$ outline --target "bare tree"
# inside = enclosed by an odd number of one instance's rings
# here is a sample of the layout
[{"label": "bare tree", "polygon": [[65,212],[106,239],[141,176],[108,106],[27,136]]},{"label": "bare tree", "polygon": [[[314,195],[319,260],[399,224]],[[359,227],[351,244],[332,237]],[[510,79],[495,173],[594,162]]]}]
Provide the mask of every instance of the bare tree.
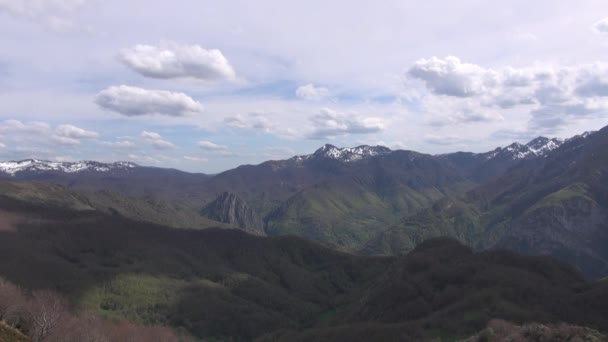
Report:
[{"label": "bare tree", "polygon": [[27,318],[29,335],[34,342],[45,341],[63,321],[61,320],[68,318],[68,306],[66,300],[61,296],[54,292],[46,290],[34,291],[27,307]]},{"label": "bare tree", "polygon": [[26,301],[24,294],[17,286],[0,278],[0,320],[10,325],[16,325],[23,313]]}]

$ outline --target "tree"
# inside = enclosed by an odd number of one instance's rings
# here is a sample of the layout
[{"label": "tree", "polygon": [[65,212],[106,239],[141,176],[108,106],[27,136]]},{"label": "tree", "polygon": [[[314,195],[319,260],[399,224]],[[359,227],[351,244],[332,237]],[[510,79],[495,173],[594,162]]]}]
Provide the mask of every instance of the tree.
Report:
[{"label": "tree", "polygon": [[40,342],[46,340],[62,322],[62,320],[68,317],[68,305],[65,299],[56,293],[48,290],[40,290],[34,292],[27,306],[27,322],[29,334],[34,342]]},{"label": "tree", "polygon": [[15,285],[0,278],[0,321],[3,321],[10,325],[17,325],[25,307],[26,300],[22,291]]}]

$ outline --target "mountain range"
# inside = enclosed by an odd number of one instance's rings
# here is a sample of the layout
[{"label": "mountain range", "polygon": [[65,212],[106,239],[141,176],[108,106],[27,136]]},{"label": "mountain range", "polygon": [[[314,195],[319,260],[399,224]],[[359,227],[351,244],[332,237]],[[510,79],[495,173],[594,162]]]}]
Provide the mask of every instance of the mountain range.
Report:
[{"label": "mountain range", "polygon": [[[556,340],[567,334],[589,340],[606,341],[608,302],[606,277],[608,273],[608,128],[564,140],[541,138],[483,153],[457,153],[432,155],[377,146],[346,148],[325,145],[312,154],[243,166],[214,175],[140,166],[129,162],[103,163],[90,161],[67,163],[32,160],[0,162],[0,277],[29,291],[50,289],[66,296],[76,311],[93,312],[108,320],[125,319],[136,323],[171,326],[180,336],[197,340],[262,341],[319,341],[484,340],[489,334],[527,336]],[[0,324],[0,336],[17,332]]]},{"label": "mountain range", "polygon": [[[575,162],[585,162],[599,178],[603,173],[603,165],[589,161],[603,156],[602,148],[607,129],[597,132],[588,132],[566,140],[539,137],[526,144],[515,143],[484,153],[459,152],[439,155],[431,155],[377,146],[342,148],[327,144],[311,154],[254,165],[246,165],[214,175],[188,173],[176,170],[139,166],[130,162],[102,163],[89,161],[66,163],[32,160],[0,162],[0,179],[21,183],[41,182],[58,184],[91,209],[144,221],[181,228],[235,227],[255,234],[272,236],[295,235],[349,252],[376,255],[403,255],[429,237],[450,236],[478,250],[499,247],[531,254],[549,254],[574,264],[589,277],[596,278],[608,275],[608,264],[603,246],[606,217],[604,200],[596,190],[602,187],[601,181],[585,176]],[[48,198],[59,198],[58,194],[48,194]],[[35,191],[43,195],[48,188]]]}]

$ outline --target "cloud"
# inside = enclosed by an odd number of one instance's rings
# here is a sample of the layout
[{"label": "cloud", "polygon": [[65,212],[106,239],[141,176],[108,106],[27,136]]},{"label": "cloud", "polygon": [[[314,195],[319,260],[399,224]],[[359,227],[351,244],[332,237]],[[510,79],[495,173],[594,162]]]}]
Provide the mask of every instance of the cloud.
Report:
[{"label": "cloud", "polygon": [[128,154],[128,159],[131,161],[140,162],[138,163],[143,163],[160,164],[161,161],[158,159],[147,155],[137,154]]},{"label": "cloud", "polygon": [[532,140],[536,135],[527,128],[521,129],[523,128],[512,128],[514,129],[508,128],[510,129],[501,129],[496,131],[491,134],[491,138],[494,140],[498,139],[499,140],[511,142],[515,141],[520,142],[526,142]]},{"label": "cloud", "polygon": [[281,138],[291,139],[302,136],[293,129],[288,127],[285,127],[269,119],[265,113],[253,112],[246,115],[238,115],[226,117],[223,121],[226,126],[233,128],[248,130],[274,135]]},{"label": "cloud", "polygon": [[208,160],[209,159],[205,158],[194,156],[183,156],[183,159],[188,161],[195,162],[207,162]]},{"label": "cloud", "polygon": [[329,95],[329,90],[324,87],[317,87],[312,84],[307,84],[297,88],[295,93],[297,97],[307,100],[321,100]]},{"label": "cloud", "polygon": [[434,117],[428,122],[434,126],[499,121],[504,120],[503,113],[508,116],[521,111],[530,115],[528,123],[529,129],[539,133],[545,132],[552,133],[567,125],[570,121],[585,117],[606,115],[608,111],[608,64],[600,63],[576,65],[572,66],[546,65],[523,68],[505,67],[496,70],[461,62],[457,57],[448,57],[442,60],[434,57],[416,62],[407,73],[408,77],[423,81],[428,93],[422,97],[421,103],[424,109]]},{"label": "cloud", "polygon": [[59,125],[54,128],[46,122],[24,122],[13,119],[0,122],[0,131],[5,139],[11,143],[11,145],[16,144],[21,147],[29,145],[28,149],[35,150],[36,148],[52,146],[56,144],[67,146],[73,146],[80,145],[82,140],[98,138],[99,134],[96,132],[87,130],[73,125],[67,124]]},{"label": "cloud", "polygon": [[90,131],[68,124],[64,124],[57,127],[51,137],[54,142],[64,145],[78,145],[81,143],[81,139],[93,139],[98,137],[100,135],[96,132]]},{"label": "cloud", "polygon": [[96,104],[102,108],[109,110],[128,116],[137,116],[155,114],[177,117],[203,112],[203,108],[202,104],[183,93],[160,90],[151,90],[123,85],[108,88],[100,92],[95,98]]},{"label": "cloud", "polygon": [[18,120],[12,119],[3,121],[0,125],[0,132],[17,133],[36,133],[43,134],[47,133],[50,129],[50,125],[46,123],[42,122],[34,122],[24,123]]},{"label": "cloud", "polygon": [[579,86],[576,90],[579,95],[587,97],[600,96],[608,96],[608,80],[596,76],[591,78],[584,83]]},{"label": "cloud", "polygon": [[458,57],[449,56],[444,59],[433,57],[429,59],[420,59],[408,70],[407,74],[411,77],[423,81],[428,89],[436,94],[460,97],[468,97],[480,94],[484,91],[486,87],[494,82],[494,77],[493,73],[474,64],[462,63]]},{"label": "cloud", "polygon": [[72,125],[64,124],[66,125],[61,125],[56,128],[56,134],[60,136],[65,137],[76,139],[91,139],[96,138],[100,135],[96,132],[86,130]]},{"label": "cloud", "polygon": [[601,34],[608,34],[608,17],[606,17],[594,23],[592,27],[595,32]]},{"label": "cloud", "polygon": [[445,145],[447,146],[463,144],[468,142],[468,140],[458,136],[448,135],[442,135],[428,134],[424,137],[424,141],[430,144],[437,145]]},{"label": "cloud", "polygon": [[212,142],[202,140],[204,141],[199,141],[197,144],[200,148],[206,151],[211,151],[218,152],[225,151],[229,148],[227,146],[216,144]]},{"label": "cloud", "polygon": [[113,148],[122,149],[134,147],[135,145],[132,141],[126,140],[118,140],[120,141],[110,142],[106,142],[108,141],[101,142],[102,145],[107,146]]},{"label": "cloud", "polygon": [[163,139],[163,137],[159,134],[155,132],[144,131],[141,133],[141,137],[149,144],[155,148],[161,150],[171,149],[175,149],[176,147],[174,144],[168,141]]},{"label": "cloud", "polygon": [[500,121],[504,120],[503,116],[496,112],[480,111],[472,111],[468,109],[462,110],[455,110],[451,113],[444,116],[439,116],[434,118],[430,121],[430,125],[439,127],[449,125],[457,124],[480,123],[489,122]]},{"label": "cloud", "polygon": [[354,114],[348,114],[335,111],[328,108],[324,108],[317,114],[313,116],[310,120],[313,126],[313,130],[308,136],[309,139],[320,140],[353,134],[367,134],[380,132],[385,129],[385,124],[383,119],[378,117],[361,117]]},{"label": "cloud", "polygon": [[72,13],[86,4],[90,0],[0,0],[0,12],[4,11],[16,17],[26,18],[33,21],[41,23],[51,30],[58,32],[66,32],[76,29],[77,25],[71,20]]},{"label": "cloud", "polygon": [[224,56],[220,50],[214,49],[206,49],[198,45],[182,45],[172,42],[165,42],[158,46],[146,45],[138,45],[120,52],[119,58],[125,65],[142,75],[147,77],[164,79],[179,78],[192,78],[209,81],[227,80],[231,80],[235,79],[235,72],[232,66]]}]

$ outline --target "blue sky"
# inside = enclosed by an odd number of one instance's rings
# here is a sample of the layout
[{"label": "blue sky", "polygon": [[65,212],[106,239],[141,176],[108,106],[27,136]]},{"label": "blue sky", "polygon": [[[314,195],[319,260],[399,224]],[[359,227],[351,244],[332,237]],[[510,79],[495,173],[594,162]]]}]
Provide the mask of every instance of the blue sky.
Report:
[{"label": "blue sky", "polygon": [[129,160],[140,164],[214,173],[237,166],[310,153],[325,143],[343,146],[370,144],[437,154],[459,150],[484,151],[516,141],[524,142],[538,135],[567,137],[608,124],[608,3],[604,1],[512,1],[500,3],[481,1],[318,1],[295,2],[275,1],[209,1],[177,0],[170,2],[99,0],[0,0],[0,159],[100,160],[104,161]]}]

